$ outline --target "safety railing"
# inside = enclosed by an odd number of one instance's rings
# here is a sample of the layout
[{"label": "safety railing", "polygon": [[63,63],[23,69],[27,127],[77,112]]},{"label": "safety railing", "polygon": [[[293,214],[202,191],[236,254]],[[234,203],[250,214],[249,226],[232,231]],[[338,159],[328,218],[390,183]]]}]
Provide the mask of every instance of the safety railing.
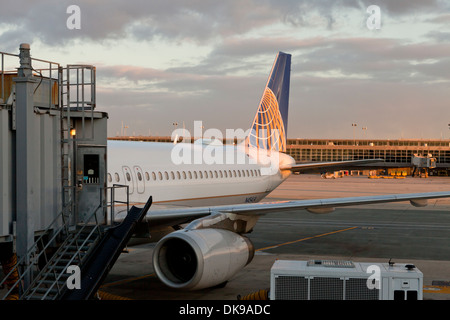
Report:
[{"label": "safety railing", "polygon": [[[29,289],[38,277],[36,276],[40,273],[38,269],[40,259],[43,259],[46,265],[51,262],[52,258],[47,256],[47,250],[58,242],[64,243],[67,238],[76,225],[74,225],[72,215],[69,210],[63,210],[50,224],[42,233],[25,255],[19,259],[17,263],[4,277],[0,282],[0,287],[4,286],[8,279],[18,270],[19,276],[16,282],[8,288],[6,293],[2,296],[0,296],[0,300],[5,300],[17,287],[21,295]],[[115,185],[109,187],[99,188],[100,194],[100,203],[95,209],[83,225],[79,226],[79,230],[70,240],[77,246],[76,240],[79,236],[86,228],[95,226],[90,232],[97,232],[99,236],[102,231],[100,227],[104,223],[98,220],[97,212],[101,209],[106,213],[109,211],[109,221],[104,221],[106,225],[114,226],[115,208],[116,204],[125,205],[129,212],[129,186],[125,185]],[[125,189],[126,200],[120,200],[116,198],[116,191],[121,188]],[[109,191],[110,195],[109,201],[104,198],[105,191]],[[25,286],[25,279],[28,279],[29,285]],[[58,292],[62,288],[57,288]],[[59,280],[61,275],[56,278]],[[72,260],[76,259],[74,255]],[[89,239],[84,239],[85,242]],[[80,247],[83,247],[83,242]],[[79,253],[79,248],[76,252]]]},{"label": "safety railing", "polygon": [[[103,206],[100,203],[92,213],[86,223],[80,226],[78,230],[61,245],[59,249],[63,252],[73,245],[76,249],[70,260],[66,263],[66,267],[72,265],[77,258],[77,265],[81,268],[84,260],[80,255],[87,242],[91,240],[97,240],[103,235],[97,217],[97,211]],[[58,295],[64,290],[64,286],[60,285],[59,281],[66,272],[65,268],[60,272],[57,273],[55,268],[51,268],[52,273],[55,278],[51,285],[46,288],[46,292],[42,297],[44,300],[56,285],[57,295]],[[45,279],[48,275],[48,269],[44,267],[29,286],[24,294],[26,298],[32,297],[39,287],[36,283]],[[47,261],[46,266],[56,266],[62,259],[63,255],[55,253],[49,261]],[[87,231],[88,233],[87,237],[82,238],[81,235]],[[95,221],[94,225],[90,224],[91,219]],[[83,242],[81,244],[77,243],[80,238]]]},{"label": "safety railing", "polygon": [[[67,236],[69,229],[68,221],[70,220],[65,214],[64,209],[52,222],[30,248],[25,255],[20,258],[15,266],[7,273],[2,281],[0,281],[0,287],[4,285],[5,283],[14,272],[19,272],[19,278],[11,287],[1,299],[2,300],[6,299],[13,291],[14,289],[18,288],[20,292],[24,292],[24,280],[29,277],[31,283],[36,268],[39,264],[39,260],[43,257],[47,263],[48,262],[46,251],[58,238]],[[45,241],[49,234],[54,234],[51,238]],[[26,265],[28,266],[24,270],[20,270]],[[27,264],[27,260],[29,260]]]},{"label": "safety railing", "polygon": [[[129,212],[129,185],[113,184],[113,186],[107,187],[105,188],[110,191],[109,194],[109,201],[107,200],[105,205],[107,212],[108,216],[107,217],[107,223],[110,225],[114,225],[115,218],[116,212],[116,207],[119,206],[126,206],[126,212]],[[120,200],[116,199],[117,195],[116,193],[118,189],[123,189],[121,188],[125,189],[125,193],[126,199],[124,200]]]},{"label": "safety railing", "polygon": [[[37,85],[34,92],[39,94],[36,98],[36,104],[43,107],[54,108],[58,106],[60,100],[58,87],[60,73],[59,75],[60,64],[55,62],[35,58],[31,58],[32,62],[32,68],[34,75],[39,78]],[[18,76],[17,68],[20,64],[19,59],[19,55],[5,52],[0,52],[0,108],[10,104],[9,99],[14,92],[14,78]],[[45,86],[49,86],[46,89]]]}]

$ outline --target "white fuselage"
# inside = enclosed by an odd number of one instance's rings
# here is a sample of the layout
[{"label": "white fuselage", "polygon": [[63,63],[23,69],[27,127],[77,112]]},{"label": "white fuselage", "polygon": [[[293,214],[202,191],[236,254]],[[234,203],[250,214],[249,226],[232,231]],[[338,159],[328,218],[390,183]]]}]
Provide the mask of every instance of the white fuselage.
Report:
[{"label": "white fuselage", "polygon": [[[242,147],[227,145],[216,146],[212,144],[202,143],[180,143],[176,145],[171,143],[108,141],[108,186],[115,184],[129,185],[130,204],[141,204],[146,202],[151,194],[154,203],[161,203],[173,205],[202,206],[257,202],[262,199],[284,181],[290,173],[280,172],[278,169],[270,171],[270,164],[277,160],[277,168],[279,163],[295,163],[294,159],[284,153],[272,152],[271,157],[263,156],[256,159],[257,150],[246,150]],[[216,156],[223,153],[223,157]]]}]

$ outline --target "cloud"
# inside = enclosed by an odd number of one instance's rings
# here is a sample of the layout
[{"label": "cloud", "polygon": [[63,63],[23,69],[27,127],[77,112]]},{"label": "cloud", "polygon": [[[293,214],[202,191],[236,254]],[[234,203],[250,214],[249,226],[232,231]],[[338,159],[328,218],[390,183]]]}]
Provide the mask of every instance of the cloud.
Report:
[{"label": "cloud", "polygon": [[66,12],[67,7],[74,2],[66,0],[56,1],[47,0],[39,1],[19,0],[2,4],[2,9],[0,13],[0,20],[2,24],[10,24],[23,31],[30,31],[43,42],[50,45],[63,44],[73,39],[80,38],[86,40],[99,41],[129,37],[141,40],[150,40],[156,37],[178,40],[201,42],[217,37],[243,33],[259,26],[269,24],[277,20],[276,11],[268,4],[252,0],[208,1],[196,1],[188,2],[180,0],[167,1],[157,0],[152,1],[136,0],[131,1],[105,0],[94,1],[80,0],[76,2],[81,10],[81,30],[75,32],[66,28],[66,21],[69,16]]},{"label": "cloud", "polygon": [[[131,37],[143,41],[151,40],[156,37],[173,41],[192,41],[198,43],[203,43],[216,39],[245,34],[256,29],[280,23],[303,26],[320,23],[331,29],[337,16],[349,10],[359,10],[365,15],[365,9],[374,1],[364,0],[343,0],[337,1],[321,0],[312,2],[304,0],[264,0],[194,1],[173,0],[169,1],[159,0],[148,1],[142,0],[123,1],[115,0],[101,0],[97,1],[83,0],[75,1],[81,10],[81,30],[74,31],[66,29],[66,22],[69,16],[65,11],[74,1],[64,0],[57,1],[47,0],[36,1],[26,0],[17,0],[4,3],[0,12],[0,26],[8,24],[23,33],[29,33],[49,45],[63,45],[74,39],[101,41]],[[385,0],[376,2],[386,14],[401,15],[413,12],[438,12],[449,8],[445,1],[431,0],[401,0],[395,1]],[[0,34],[0,40],[7,38],[8,34]]]}]

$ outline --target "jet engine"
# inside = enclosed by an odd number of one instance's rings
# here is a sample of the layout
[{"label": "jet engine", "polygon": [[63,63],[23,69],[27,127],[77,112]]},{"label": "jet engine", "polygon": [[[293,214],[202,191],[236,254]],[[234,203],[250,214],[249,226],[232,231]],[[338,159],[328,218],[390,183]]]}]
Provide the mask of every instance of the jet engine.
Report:
[{"label": "jet engine", "polygon": [[208,229],[181,230],[173,232],[159,241],[155,248],[153,255],[153,267],[159,279],[165,284],[170,287],[180,289],[193,290],[211,287],[221,284],[227,281],[234,275],[243,268],[253,259],[254,253],[254,249],[253,245],[248,238],[228,230],[208,228]]}]

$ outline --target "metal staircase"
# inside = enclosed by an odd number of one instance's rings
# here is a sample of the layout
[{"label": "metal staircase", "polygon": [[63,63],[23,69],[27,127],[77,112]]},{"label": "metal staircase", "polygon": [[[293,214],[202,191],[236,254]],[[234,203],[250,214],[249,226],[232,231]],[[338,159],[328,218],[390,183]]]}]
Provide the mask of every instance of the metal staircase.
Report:
[{"label": "metal staircase", "polygon": [[[149,209],[152,202],[150,197],[146,205],[142,209],[133,206],[123,222],[117,226],[113,224],[108,225],[99,223],[96,218],[96,211],[104,209],[101,204],[93,211],[86,223],[74,226],[62,211],[37,240],[29,250],[28,254],[20,259],[11,269],[0,282],[0,287],[5,286],[9,278],[14,277],[14,272],[19,272],[12,285],[8,285],[6,292],[0,294],[0,300],[8,299],[18,288],[19,296],[15,299],[26,300],[59,300],[72,298],[85,299],[92,297],[132,235],[135,225],[141,221]],[[72,274],[69,267],[74,266],[79,267],[83,283],[81,290],[68,290],[68,279]],[[114,200],[108,204],[112,214],[115,203],[124,203],[128,206],[128,202]],[[28,255],[31,262],[26,269],[21,267]],[[31,278],[30,284],[24,288],[23,282],[26,276]],[[125,186],[119,186],[110,187],[114,199],[114,190]]]},{"label": "metal staircase", "polygon": [[67,287],[67,280],[71,274],[67,271],[69,266],[76,266],[81,269],[89,255],[101,238],[103,234],[100,225],[88,225],[86,224],[69,233],[67,237],[49,261],[30,285],[26,292],[25,291],[20,299],[27,300],[58,300]]}]

